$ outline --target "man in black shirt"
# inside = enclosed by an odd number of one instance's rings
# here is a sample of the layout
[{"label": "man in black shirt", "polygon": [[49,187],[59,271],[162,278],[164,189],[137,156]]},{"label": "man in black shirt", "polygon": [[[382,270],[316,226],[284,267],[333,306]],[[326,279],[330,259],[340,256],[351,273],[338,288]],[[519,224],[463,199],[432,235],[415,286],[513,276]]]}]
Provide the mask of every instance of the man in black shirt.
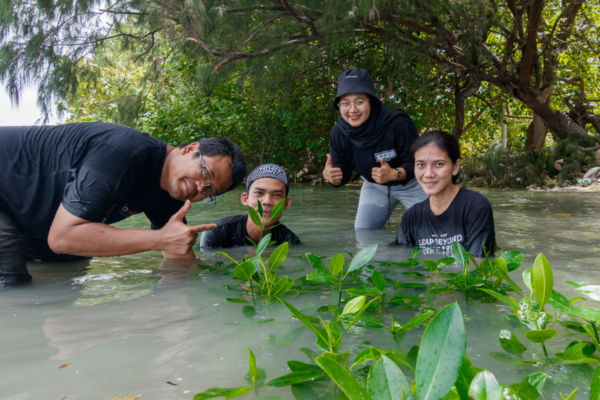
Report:
[{"label": "man in black shirt", "polygon": [[[0,283],[8,284],[31,281],[24,259],[57,261],[96,256],[116,256],[160,249],[166,258],[195,258],[192,248],[199,232],[214,228],[215,224],[186,226],[185,216],[192,203],[209,197],[214,205],[214,197],[234,188],[240,183],[246,172],[246,165],[237,146],[225,139],[213,138],[174,147],[128,127],[104,123],[77,123],[57,126],[11,127],[0,128]],[[152,224],[152,230],[119,229],[109,225],[143,211]]]},{"label": "man in black shirt", "polygon": [[[286,199],[285,207],[286,211],[292,204],[292,199],[287,196],[289,192],[289,183],[286,173],[280,166],[273,164],[265,164],[258,167],[247,177],[246,187],[247,191],[241,195],[241,200],[243,205],[252,207],[258,212],[257,200],[261,202],[263,210],[263,218],[268,219],[273,208],[281,199]],[[201,248],[225,248],[237,246],[248,246],[253,245],[249,238],[256,243],[260,241],[261,233],[260,228],[254,224],[247,214],[227,217],[214,222],[218,226],[213,230],[203,232],[200,242]],[[271,233],[271,240],[279,244],[286,242],[293,244],[300,244],[300,239],[284,225],[280,224],[270,229],[266,229],[264,235]],[[281,219],[281,215],[268,223],[267,228],[274,225]]]}]

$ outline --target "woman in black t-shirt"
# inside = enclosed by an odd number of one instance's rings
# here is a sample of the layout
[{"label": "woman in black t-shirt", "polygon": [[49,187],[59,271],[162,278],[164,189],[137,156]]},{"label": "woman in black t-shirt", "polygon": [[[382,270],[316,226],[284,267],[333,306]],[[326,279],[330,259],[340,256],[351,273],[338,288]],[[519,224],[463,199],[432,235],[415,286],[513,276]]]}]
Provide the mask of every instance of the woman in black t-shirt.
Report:
[{"label": "woman in black t-shirt", "polygon": [[461,157],[458,140],[445,131],[429,131],[420,136],[411,147],[411,153],[416,179],[426,194],[430,196],[427,200],[416,204],[404,214],[396,238],[396,244],[422,247],[425,254],[438,254],[451,253],[452,242],[459,241],[466,250],[476,256],[483,256],[485,252],[492,255],[495,250],[495,233],[492,207],[486,197],[479,193],[461,188],[455,185],[460,167]]}]

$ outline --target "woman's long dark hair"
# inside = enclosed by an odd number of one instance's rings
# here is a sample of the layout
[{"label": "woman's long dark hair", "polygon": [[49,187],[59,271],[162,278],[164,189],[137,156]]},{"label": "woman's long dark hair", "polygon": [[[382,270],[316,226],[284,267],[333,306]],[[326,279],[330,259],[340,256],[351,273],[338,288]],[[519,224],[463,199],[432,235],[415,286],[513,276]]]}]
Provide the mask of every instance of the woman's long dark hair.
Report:
[{"label": "woman's long dark hair", "polygon": [[[415,161],[415,154],[417,150],[427,145],[432,143],[447,153],[453,165],[459,160],[461,159],[460,145],[457,139],[446,131],[436,130],[423,133],[411,146],[411,160],[414,165]],[[452,176],[452,183],[455,184],[458,179],[458,174]]]}]

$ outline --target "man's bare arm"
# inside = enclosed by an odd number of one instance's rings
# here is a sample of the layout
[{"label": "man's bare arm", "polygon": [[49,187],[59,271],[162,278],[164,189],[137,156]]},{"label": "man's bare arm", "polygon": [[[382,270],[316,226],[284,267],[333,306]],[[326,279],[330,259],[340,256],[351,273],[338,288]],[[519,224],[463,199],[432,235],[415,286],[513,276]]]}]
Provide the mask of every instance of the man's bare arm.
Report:
[{"label": "man's bare arm", "polygon": [[190,201],[186,201],[185,205],[175,214],[161,230],[137,230],[116,228],[102,223],[94,223],[75,216],[70,213],[61,205],[57,212],[50,230],[48,241],[50,248],[55,252],[83,256],[115,256],[139,253],[153,250],[162,251],[172,258],[177,257],[190,258],[194,256],[192,247],[196,242],[199,232],[216,228],[216,224],[189,226],[183,223],[183,219],[191,205]]}]

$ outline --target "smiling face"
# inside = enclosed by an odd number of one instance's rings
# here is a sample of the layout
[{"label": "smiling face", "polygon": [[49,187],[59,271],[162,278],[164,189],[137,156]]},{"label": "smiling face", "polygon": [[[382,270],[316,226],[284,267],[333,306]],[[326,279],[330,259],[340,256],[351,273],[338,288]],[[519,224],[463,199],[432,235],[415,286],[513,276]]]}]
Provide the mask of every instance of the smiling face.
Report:
[{"label": "smiling face", "polygon": [[[262,217],[264,221],[269,219],[271,211],[276,204],[283,199],[287,199],[284,208],[286,210],[292,205],[292,199],[289,197],[286,198],[286,187],[284,183],[274,178],[262,178],[255,181],[250,185],[249,193],[243,193],[241,197],[241,201],[243,205],[252,207],[258,212],[257,200],[260,201],[263,209],[263,213]],[[269,227],[275,224],[282,217],[280,216],[270,221],[266,226]]]},{"label": "smiling face", "polygon": [[460,160],[456,160],[454,164],[447,153],[435,144],[431,143],[418,149],[415,153],[415,176],[426,194],[433,197],[452,189],[454,185],[452,182],[452,176],[457,175],[460,168]]},{"label": "smiling face", "polygon": [[193,202],[200,201],[208,197],[209,182],[214,196],[224,193],[233,183],[231,172],[231,158],[223,155],[215,156],[202,155],[209,173],[210,181],[201,174],[202,165],[198,155],[199,143],[193,143],[183,148],[174,148],[167,156],[164,167],[160,185],[162,189],[167,191],[173,198],[184,201],[189,199]]},{"label": "smiling face", "polygon": [[370,114],[370,103],[368,95],[364,93],[353,93],[342,96],[338,105],[342,118],[353,127],[357,127],[366,122]]}]

